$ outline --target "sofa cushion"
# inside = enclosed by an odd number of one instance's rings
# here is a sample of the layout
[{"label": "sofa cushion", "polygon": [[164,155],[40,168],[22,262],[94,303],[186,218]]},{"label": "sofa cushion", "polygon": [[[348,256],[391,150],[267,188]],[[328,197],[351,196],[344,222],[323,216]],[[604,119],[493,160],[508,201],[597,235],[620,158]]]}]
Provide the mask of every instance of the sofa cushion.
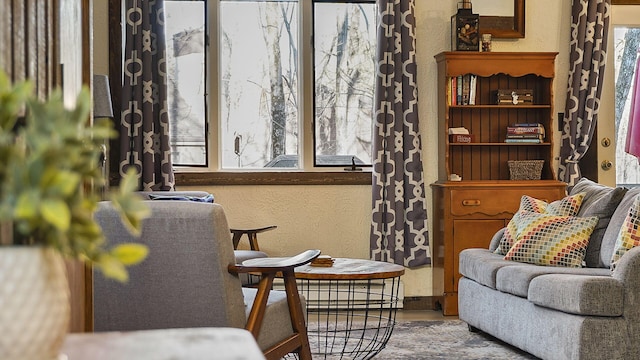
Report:
[{"label": "sofa cushion", "polygon": [[623,187],[611,187],[597,183],[583,177],[578,182],[571,190],[570,195],[574,195],[580,193],[585,193],[580,209],[577,215],[583,217],[597,216],[599,220],[595,228],[590,237],[585,256],[585,262],[587,267],[605,267],[600,258],[600,251],[603,237],[612,215],[628,189]]},{"label": "sofa cushion", "polygon": [[640,192],[640,187],[634,188],[628,190],[611,217],[609,224],[603,236],[602,241],[600,255],[600,259],[604,267],[610,267],[615,245],[621,228],[636,197]]},{"label": "sofa cushion", "polygon": [[628,213],[621,227],[617,237],[611,261],[611,269],[614,270],[617,263],[624,254],[632,248],[640,245],[640,197],[636,196],[632,206],[629,208]]},{"label": "sofa cushion", "polygon": [[516,242],[505,256],[505,260],[509,260],[540,265],[552,266],[581,267],[583,262],[590,235],[598,221],[597,217],[584,218],[572,216],[558,216],[528,212],[523,212],[519,220],[516,237]]},{"label": "sofa cushion", "polygon": [[494,253],[505,255],[516,241],[516,233],[520,218],[523,212],[531,212],[562,216],[572,216],[577,214],[580,208],[584,195],[585,194],[581,193],[566,197],[548,204],[545,202],[526,195],[522,196],[519,209],[509,222],[497,248]]},{"label": "sofa cushion", "polygon": [[595,276],[568,274],[548,274],[535,277],[530,283],[528,295],[528,300],[537,305],[569,313],[590,316],[619,316],[623,315],[624,299],[624,287],[622,283],[610,276]]},{"label": "sofa cushion", "polygon": [[552,267],[540,266],[529,264],[520,264],[516,266],[503,267],[498,270],[496,276],[496,289],[500,291],[521,297],[526,298],[528,295],[530,283],[533,279],[539,276],[549,274],[569,274],[586,275],[609,276],[611,270],[604,268],[582,268]]},{"label": "sofa cushion", "polygon": [[469,248],[460,252],[459,257],[459,273],[464,276],[490,288],[495,289],[496,287],[496,274],[499,269],[505,266],[509,266],[518,265],[518,263],[510,261],[504,260],[502,255],[496,254],[486,249],[476,248]]},{"label": "sofa cushion", "polygon": [[[279,341],[293,334],[286,292],[271,290],[267,300],[267,310],[264,316],[257,340],[259,346],[263,350],[273,346]],[[248,318],[256,297],[258,290],[253,288],[242,288],[246,317]],[[301,295],[302,308],[304,309],[306,305],[305,299]]]}]

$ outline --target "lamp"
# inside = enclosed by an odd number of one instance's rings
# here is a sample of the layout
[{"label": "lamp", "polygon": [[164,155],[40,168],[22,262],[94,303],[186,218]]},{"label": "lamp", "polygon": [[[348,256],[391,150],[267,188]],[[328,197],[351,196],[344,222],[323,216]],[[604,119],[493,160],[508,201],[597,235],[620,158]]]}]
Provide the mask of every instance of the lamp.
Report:
[{"label": "lamp", "polygon": [[[93,74],[93,118],[114,118],[113,108],[112,103],[108,75],[97,75]],[[99,160],[104,179],[108,179],[108,169],[106,165],[108,149],[106,144],[102,144],[101,155]],[[107,180],[102,189],[102,194],[104,199],[105,192],[108,187],[108,180]]]},{"label": "lamp", "polygon": [[112,118],[114,117],[112,104],[109,83],[109,80],[107,75],[93,75],[93,105],[94,103],[93,116],[95,118]]}]

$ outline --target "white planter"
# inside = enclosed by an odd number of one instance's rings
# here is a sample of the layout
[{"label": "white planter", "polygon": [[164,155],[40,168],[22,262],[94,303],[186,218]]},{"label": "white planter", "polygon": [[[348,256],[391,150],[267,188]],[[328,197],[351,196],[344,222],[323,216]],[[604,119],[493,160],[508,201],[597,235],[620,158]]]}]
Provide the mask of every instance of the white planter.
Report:
[{"label": "white planter", "polygon": [[61,256],[53,250],[34,246],[1,246],[0,254],[0,359],[30,360],[35,359],[57,359],[67,331],[70,317],[69,290],[64,262]]}]

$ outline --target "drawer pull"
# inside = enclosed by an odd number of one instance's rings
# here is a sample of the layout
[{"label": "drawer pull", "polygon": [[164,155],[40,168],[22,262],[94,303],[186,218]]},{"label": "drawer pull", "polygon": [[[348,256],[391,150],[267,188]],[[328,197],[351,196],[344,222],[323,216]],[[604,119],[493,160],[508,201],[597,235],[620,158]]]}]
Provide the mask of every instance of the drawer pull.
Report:
[{"label": "drawer pull", "polygon": [[480,200],[476,199],[467,199],[462,201],[463,206],[479,206],[480,204]]}]

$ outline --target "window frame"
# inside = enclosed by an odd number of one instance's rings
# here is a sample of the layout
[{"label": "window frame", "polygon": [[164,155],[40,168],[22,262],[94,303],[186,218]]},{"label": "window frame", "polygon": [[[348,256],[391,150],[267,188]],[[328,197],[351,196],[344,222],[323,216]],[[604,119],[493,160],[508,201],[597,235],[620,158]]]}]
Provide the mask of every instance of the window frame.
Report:
[{"label": "window frame", "polygon": [[[311,37],[313,28],[312,21],[300,22],[301,50],[299,62],[303,71],[300,76],[301,86],[301,131],[302,138],[299,140],[303,149],[300,169],[285,168],[281,170],[229,170],[220,168],[220,152],[211,141],[219,142],[218,120],[220,114],[212,115],[210,111],[219,111],[217,106],[219,91],[218,77],[208,76],[205,82],[207,87],[205,105],[208,112],[207,131],[208,147],[215,146],[214,152],[208,149],[208,166],[174,167],[176,186],[239,185],[371,185],[371,168],[351,171],[341,167],[314,167],[313,136],[313,66]],[[122,63],[113,59],[122,59],[123,36],[121,24],[123,6],[121,1],[109,1],[109,52],[111,56],[109,63],[109,74],[112,79],[122,79]],[[206,37],[208,51],[206,69],[208,74],[217,73],[219,68],[218,53],[218,36],[219,0],[205,0],[207,32]],[[109,145],[109,183],[116,186],[119,182],[119,139],[113,139]],[[311,19],[312,13],[312,0],[300,0],[301,17]],[[111,87],[114,110],[120,108],[121,87],[115,84]],[[114,124],[120,124],[120,111],[115,111]],[[211,19],[217,19],[213,27]],[[216,133],[212,134],[212,128]]]}]

